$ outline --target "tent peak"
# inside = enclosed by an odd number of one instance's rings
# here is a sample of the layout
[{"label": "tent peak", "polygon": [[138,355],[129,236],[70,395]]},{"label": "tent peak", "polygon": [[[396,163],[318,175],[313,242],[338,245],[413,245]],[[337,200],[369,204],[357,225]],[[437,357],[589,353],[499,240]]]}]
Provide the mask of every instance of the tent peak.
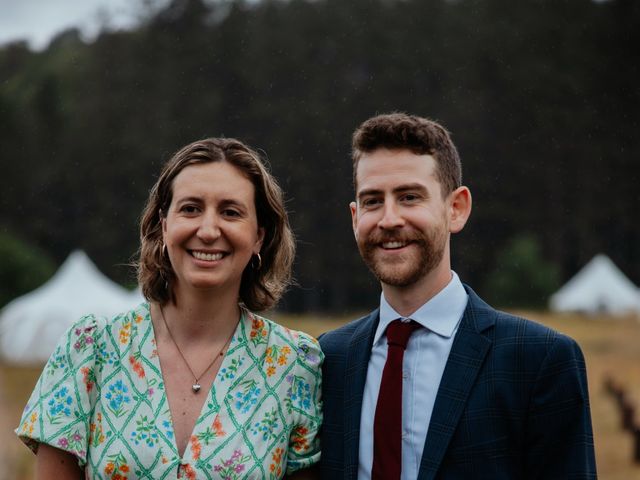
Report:
[{"label": "tent peak", "polygon": [[640,312],[640,291],[635,284],[631,282],[607,255],[601,253],[596,255],[573,277],[550,298],[550,309],[557,311],[579,311],[591,313],[599,313],[603,312],[615,314],[621,314],[631,312]]}]

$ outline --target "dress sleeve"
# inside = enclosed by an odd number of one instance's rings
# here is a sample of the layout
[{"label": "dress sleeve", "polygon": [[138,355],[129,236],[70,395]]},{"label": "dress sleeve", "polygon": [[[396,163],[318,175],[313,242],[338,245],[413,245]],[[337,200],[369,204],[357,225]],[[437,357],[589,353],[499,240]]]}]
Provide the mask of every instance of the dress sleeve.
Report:
[{"label": "dress sleeve", "polygon": [[287,458],[287,475],[300,469],[309,467],[318,462],[320,458],[320,441],[319,434],[322,418],[321,382],[322,381],[321,368],[324,356],[317,341],[308,335],[300,332],[297,344],[297,356],[295,374],[291,376],[289,398],[296,414],[296,421],[290,434]]},{"label": "dress sleeve", "polygon": [[26,406],[19,426],[15,431],[21,440],[36,454],[40,443],[44,443],[75,455],[81,468],[86,464],[87,448],[89,441],[91,411],[96,399],[94,346],[99,333],[95,317],[87,315],[70,327],[62,337],[53,353],[46,364]]}]

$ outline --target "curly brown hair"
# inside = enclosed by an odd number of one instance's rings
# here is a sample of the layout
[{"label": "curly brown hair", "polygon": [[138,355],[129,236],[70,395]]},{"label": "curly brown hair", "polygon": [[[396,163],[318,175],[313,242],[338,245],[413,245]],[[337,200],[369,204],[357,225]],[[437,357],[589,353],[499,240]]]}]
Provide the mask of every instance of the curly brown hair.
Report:
[{"label": "curly brown hair", "polygon": [[357,189],[357,169],[358,163],[364,153],[370,153],[379,148],[396,149],[407,149],[418,155],[428,154],[434,157],[437,165],[436,176],[442,186],[442,194],[444,198],[462,184],[462,170],[460,158],[456,148],[451,139],[449,132],[441,125],[434,121],[425,118],[398,112],[376,115],[362,123],[355,131],[352,138],[353,184]]},{"label": "curly brown hair", "polygon": [[253,183],[255,191],[255,202],[258,224],[265,232],[261,255],[262,260],[259,268],[253,268],[251,261],[243,272],[240,289],[240,301],[248,308],[255,311],[262,311],[275,305],[291,281],[291,270],[295,252],[295,243],[285,207],[283,192],[276,181],[263,164],[258,153],[238,140],[231,138],[210,138],[191,143],[176,152],[164,166],[157,181],[152,188],[140,221],[140,248],[137,266],[139,283],[146,299],[164,304],[174,299],[172,291],[176,277],[169,259],[163,252],[162,222],[163,212],[167,212],[172,200],[174,178],[189,165],[224,161],[234,166]]}]

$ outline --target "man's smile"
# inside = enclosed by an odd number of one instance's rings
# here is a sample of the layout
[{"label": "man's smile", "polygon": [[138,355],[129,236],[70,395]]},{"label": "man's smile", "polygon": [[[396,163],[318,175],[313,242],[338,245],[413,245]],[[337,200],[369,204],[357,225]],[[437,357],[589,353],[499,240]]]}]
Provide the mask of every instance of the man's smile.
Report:
[{"label": "man's smile", "polygon": [[406,241],[388,241],[390,242],[385,242],[381,243],[382,248],[386,250],[393,250],[402,248],[408,245],[410,243]]}]

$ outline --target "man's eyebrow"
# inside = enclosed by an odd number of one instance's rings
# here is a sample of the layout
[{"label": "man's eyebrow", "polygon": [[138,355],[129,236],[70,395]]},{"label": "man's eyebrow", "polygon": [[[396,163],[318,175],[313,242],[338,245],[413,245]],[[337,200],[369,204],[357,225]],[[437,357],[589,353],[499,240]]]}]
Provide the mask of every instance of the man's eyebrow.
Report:
[{"label": "man's eyebrow", "polygon": [[[408,191],[418,191],[426,194],[428,191],[426,187],[422,184],[418,183],[411,183],[409,184],[405,184],[398,186],[393,189],[393,193],[402,193]],[[365,189],[358,192],[357,198],[361,198],[367,196],[381,195],[384,191],[380,189]]]},{"label": "man's eyebrow", "polygon": [[360,198],[367,196],[378,195],[384,192],[381,191],[383,190],[377,189],[366,189],[358,192],[357,197]]},{"label": "man's eyebrow", "polygon": [[394,194],[395,193],[400,193],[408,191],[419,191],[424,193],[428,192],[427,188],[422,184],[418,183],[412,183],[410,184],[401,185],[393,189]]}]

